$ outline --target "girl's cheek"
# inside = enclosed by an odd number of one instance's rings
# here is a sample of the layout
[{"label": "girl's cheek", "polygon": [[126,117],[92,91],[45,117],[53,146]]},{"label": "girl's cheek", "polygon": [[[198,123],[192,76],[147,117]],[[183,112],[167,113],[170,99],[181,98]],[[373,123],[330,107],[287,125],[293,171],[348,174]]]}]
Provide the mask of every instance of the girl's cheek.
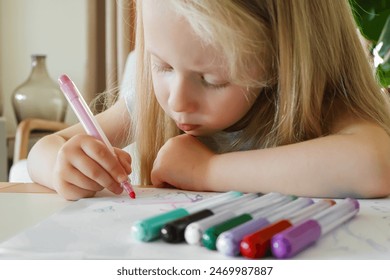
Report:
[{"label": "girl's cheek", "polygon": [[167,78],[160,77],[156,77],[153,79],[153,83],[155,94],[161,96],[167,96],[169,92],[168,90],[169,86],[169,81],[168,83]]}]

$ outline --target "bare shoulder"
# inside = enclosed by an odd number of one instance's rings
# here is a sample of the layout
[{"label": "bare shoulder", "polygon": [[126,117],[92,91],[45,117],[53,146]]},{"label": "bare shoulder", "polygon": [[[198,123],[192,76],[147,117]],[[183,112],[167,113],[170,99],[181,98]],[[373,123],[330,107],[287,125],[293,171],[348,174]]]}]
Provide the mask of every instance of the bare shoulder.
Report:
[{"label": "bare shoulder", "polygon": [[124,100],[125,99],[121,98],[112,106],[103,112],[96,116],[99,123],[109,139],[114,146],[119,147],[126,146],[130,129],[130,115]]},{"label": "bare shoulder", "polygon": [[390,136],[385,130],[385,129],[378,124],[373,121],[369,121],[358,117],[349,112],[344,112],[337,115],[334,119],[330,129],[330,134],[341,135],[357,135],[369,137],[371,138],[376,137],[382,138],[388,141],[390,146]]},{"label": "bare shoulder", "polygon": [[390,136],[386,130],[378,124],[372,121],[365,120],[348,114],[343,114],[334,124],[332,128],[331,134],[336,135],[343,136],[347,137],[351,145],[356,144],[361,148],[364,147],[364,150],[369,151],[376,154],[381,156],[390,166]]},{"label": "bare shoulder", "polygon": [[362,197],[384,197],[390,195],[390,136],[385,129],[375,122],[362,119],[346,114],[345,114],[335,122],[330,133],[345,142],[349,150],[355,155],[359,162],[356,166],[361,166],[361,174],[366,174],[366,177],[369,178],[365,184],[372,186],[369,188],[361,188],[361,193]]},{"label": "bare shoulder", "polygon": [[98,120],[102,123],[106,122],[110,122],[114,119],[116,120],[120,119],[126,121],[130,120],[130,115],[127,108],[125,101],[122,97],[118,101],[109,108],[103,112],[97,115]]},{"label": "bare shoulder", "polygon": [[[130,128],[130,115],[128,111],[124,100],[121,99],[108,109],[101,113],[96,115],[96,119],[113,146],[118,147],[123,147],[127,145],[129,132]],[[80,122],[73,125],[60,131],[55,133],[55,134],[60,136],[66,140],[69,139],[75,135],[86,133]]]}]

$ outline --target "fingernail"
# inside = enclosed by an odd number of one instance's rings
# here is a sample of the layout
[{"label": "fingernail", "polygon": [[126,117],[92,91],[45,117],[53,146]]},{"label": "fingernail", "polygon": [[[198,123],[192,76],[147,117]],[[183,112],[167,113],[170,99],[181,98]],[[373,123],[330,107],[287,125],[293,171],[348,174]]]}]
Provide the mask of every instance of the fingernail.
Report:
[{"label": "fingernail", "polygon": [[116,188],[112,190],[113,193],[117,195],[121,194],[123,191],[124,190],[120,187],[121,188]]},{"label": "fingernail", "polygon": [[117,179],[119,183],[120,183],[124,182],[128,180],[128,176],[126,175],[119,175]]},{"label": "fingernail", "polygon": [[122,189],[121,187],[117,189],[115,193],[119,195],[120,194],[123,192],[123,187]]}]

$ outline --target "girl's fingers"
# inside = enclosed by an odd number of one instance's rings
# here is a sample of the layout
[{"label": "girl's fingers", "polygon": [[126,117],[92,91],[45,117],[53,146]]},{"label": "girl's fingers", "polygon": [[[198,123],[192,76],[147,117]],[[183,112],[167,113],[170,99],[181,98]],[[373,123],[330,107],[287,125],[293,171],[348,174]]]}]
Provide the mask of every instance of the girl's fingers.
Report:
[{"label": "girl's fingers", "polygon": [[94,196],[96,192],[94,191],[84,189],[70,183],[66,182],[62,182],[60,187],[59,187],[55,190],[63,197],[68,200],[78,200],[82,198],[87,198],[92,197]]},{"label": "girl's fingers", "polygon": [[101,191],[105,188],[104,187],[95,181],[90,178],[86,176],[77,169],[72,167],[70,171],[72,175],[68,180],[68,183],[74,186],[79,186],[79,188],[96,192]]},{"label": "girl's fingers", "polygon": [[130,155],[126,152],[122,150],[118,149],[116,149],[116,154],[119,160],[121,165],[125,170],[127,174],[130,174],[132,170],[131,165],[132,160]]},{"label": "girl's fingers", "polygon": [[122,189],[117,181],[108,173],[104,167],[99,164],[94,160],[88,157],[79,157],[77,158],[73,158],[71,163],[75,169],[80,170],[84,170],[82,172],[85,176],[99,185],[107,189],[116,194],[122,193]]},{"label": "girl's fingers", "polygon": [[[90,141],[83,143],[81,143],[81,147],[85,154],[87,155],[101,166],[115,181],[119,183],[127,180],[127,174],[125,170],[122,166],[120,160],[118,160],[117,156],[113,154],[105,144],[99,141],[98,143],[95,141]],[[91,174],[96,176],[100,174]],[[107,183],[103,186],[107,187]]]},{"label": "girl's fingers", "polygon": [[[127,172],[130,168],[131,157],[118,149],[115,152],[121,156],[114,155],[105,144],[91,136],[81,135],[71,138],[61,150],[57,159],[59,180],[64,180],[70,185],[79,187],[79,188],[94,192],[102,190],[102,188],[106,188],[110,191],[116,194],[120,194],[123,190],[119,183],[128,179]],[[126,166],[122,167],[122,162]]]}]

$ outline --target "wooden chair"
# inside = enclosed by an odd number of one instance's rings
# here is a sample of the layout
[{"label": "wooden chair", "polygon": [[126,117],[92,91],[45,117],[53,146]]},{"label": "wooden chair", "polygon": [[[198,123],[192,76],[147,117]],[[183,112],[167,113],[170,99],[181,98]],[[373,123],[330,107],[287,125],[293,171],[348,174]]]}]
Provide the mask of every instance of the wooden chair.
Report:
[{"label": "wooden chair", "polygon": [[45,133],[52,133],[63,129],[69,126],[66,123],[41,119],[32,118],[28,118],[19,123],[17,127],[15,138],[14,150],[13,157],[13,164],[23,159],[26,159],[29,151],[29,140],[31,135],[33,131],[37,131]]}]

